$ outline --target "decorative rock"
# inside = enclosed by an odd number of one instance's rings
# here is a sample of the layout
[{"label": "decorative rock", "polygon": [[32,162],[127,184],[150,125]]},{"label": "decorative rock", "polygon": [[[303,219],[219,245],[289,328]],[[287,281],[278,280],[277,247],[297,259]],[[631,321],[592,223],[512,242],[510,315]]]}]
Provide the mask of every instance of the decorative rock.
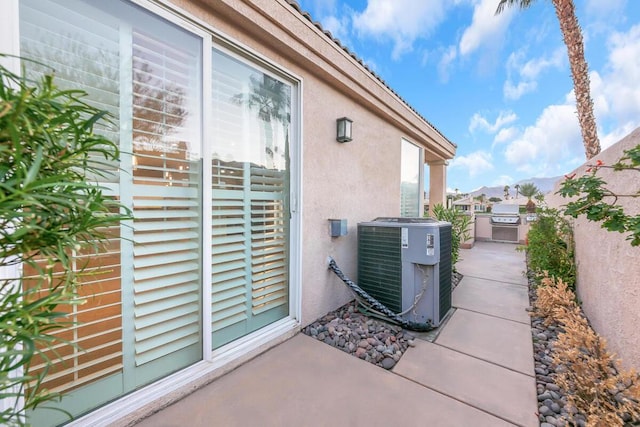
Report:
[{"label": "decorative rock", "polygon": [[548,407],[543,405],[539,409],[539,413],[544,416],[553,415],[553,411],[549,408]]},{"label": "decorative rock", "polygon": [[551,416],[546,416],[545,420],[546,422],[547,423],[553,426],[557,426],[557,421],[555,417]]},{"label": "decorative rock", "polygon": [[552,396],[547,392],[543,392],[545,393],[539,395],[538,397],[538,401],[542,402],[548,399],[551,399]]},{"label": "decorative rock", "polygon": [[370,346],[367,340],[362,340],[358,343],[358,347],[365,349]]},{"label": "decorative rock", "polygon": [[395,366],[396,362],[397,361],[392,358],[386,357],[382,360],[382,366],[383,368],[388,370],[393,368]]},{"label": "decorative rock", "polygon": [[561,413],[561,407],[558,403],[554,402],[553,402],[550,407],[550,409],[554,411],[554,412],[558,414]]}]

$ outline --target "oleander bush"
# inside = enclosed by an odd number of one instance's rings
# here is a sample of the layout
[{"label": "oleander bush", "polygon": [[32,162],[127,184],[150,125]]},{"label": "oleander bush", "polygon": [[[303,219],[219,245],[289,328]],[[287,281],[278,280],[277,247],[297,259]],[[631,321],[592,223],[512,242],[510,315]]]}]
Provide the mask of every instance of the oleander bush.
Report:
[{"label": "oleander bush", "polygon": [[[70,324],[66,316],[70,305],[83,303],[76,290],[83,269],[76,261],[75,254],[97,252],[108,237],[108,229],[126,217],[124,207],[104,194],[97,182],[106,164],[112,169],[117,166],[119,155],[117,145],[94,131],[94,127],[104,122],[106,113],[84,102],[85,93],[77,90],[61,90],[54,83],[52,75],[46,75],[36,81],[15,74],[0,65],[0,267],[3,273],[0,281],[0,398],[6,405],[0,413],[0,425],[22,425],[26,423],[25,412],[59,396],[40,387],[48,369],[33,373],[30,369],[30,362],[36,355],[50,365],[46,350],[61,341],[52,334]],[[23,281],[20,273],[8,274],[19,270],[18,265],[35,273],[33,277]]]},{"label": "oleander bush", "polygon": [[532,224],[527,236],[527,244],[526,248],[529,268],[536,278],[538,284],[545,276],[561,278],[566,285],[573,289],[575,285],[576,270],[574,258],[574,248],[573,233],[569,221],[556,209],[544,208],[538,215],[537,221]]},{"label": "oleander bush", "polygon": [[471,237],[470,233],[471,223],[471,216],[453,208],[445,208],[443,205],[439,204],[433,208],[434,216],[440,221],[444,221],[452,223],[452,268],[453,272],[456,272],[456,265],[459,258],[460,247],[462,243],[466,241]]}]

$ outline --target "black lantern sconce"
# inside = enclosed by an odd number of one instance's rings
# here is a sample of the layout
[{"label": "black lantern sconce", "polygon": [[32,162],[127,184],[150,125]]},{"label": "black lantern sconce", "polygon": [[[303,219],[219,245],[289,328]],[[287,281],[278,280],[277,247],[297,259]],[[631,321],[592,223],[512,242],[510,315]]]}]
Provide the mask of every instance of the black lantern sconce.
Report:
[{"label": "black lantern sconce", "polygon": [[337,119],[337,135],[336,140],[341,143],[348,142],[352,140],[352,125],[353,121],[346,117]]}]

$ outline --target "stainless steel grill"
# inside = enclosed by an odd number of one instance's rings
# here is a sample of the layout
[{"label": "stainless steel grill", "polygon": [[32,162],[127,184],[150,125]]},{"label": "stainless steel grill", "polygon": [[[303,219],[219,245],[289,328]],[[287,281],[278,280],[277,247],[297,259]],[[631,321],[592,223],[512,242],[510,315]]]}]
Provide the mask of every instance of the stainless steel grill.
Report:
[{"label": "stainless steel grill", "polygon": [[519,205],[498,204],[494,204],[492,210],[491,223],[497,225],[510,225],[514,226],[519,225],[521,221],[519,213]]},{"label": "stainless steel grill", "polygon": [[517,243],[519,240],[519,232],[518,225],[520,224],[521,220],[519,213],[519,205],[499,204],[494,204],[492,210],[491,222],[492,226],[492,240],[496,241],[511,242]]}]

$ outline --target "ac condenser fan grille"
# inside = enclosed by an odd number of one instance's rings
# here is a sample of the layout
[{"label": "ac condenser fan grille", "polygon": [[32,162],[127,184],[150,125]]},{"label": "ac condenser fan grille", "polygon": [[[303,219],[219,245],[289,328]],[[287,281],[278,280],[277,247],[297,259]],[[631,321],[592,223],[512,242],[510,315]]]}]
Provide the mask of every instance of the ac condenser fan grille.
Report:
[{"label": "ac condenser fan grille", "polygon": [[363,226],[358,228],[358,283],[360,287],[391,310],[397,313],[402,311],[402,274],[401,251],[401,228]]}]

